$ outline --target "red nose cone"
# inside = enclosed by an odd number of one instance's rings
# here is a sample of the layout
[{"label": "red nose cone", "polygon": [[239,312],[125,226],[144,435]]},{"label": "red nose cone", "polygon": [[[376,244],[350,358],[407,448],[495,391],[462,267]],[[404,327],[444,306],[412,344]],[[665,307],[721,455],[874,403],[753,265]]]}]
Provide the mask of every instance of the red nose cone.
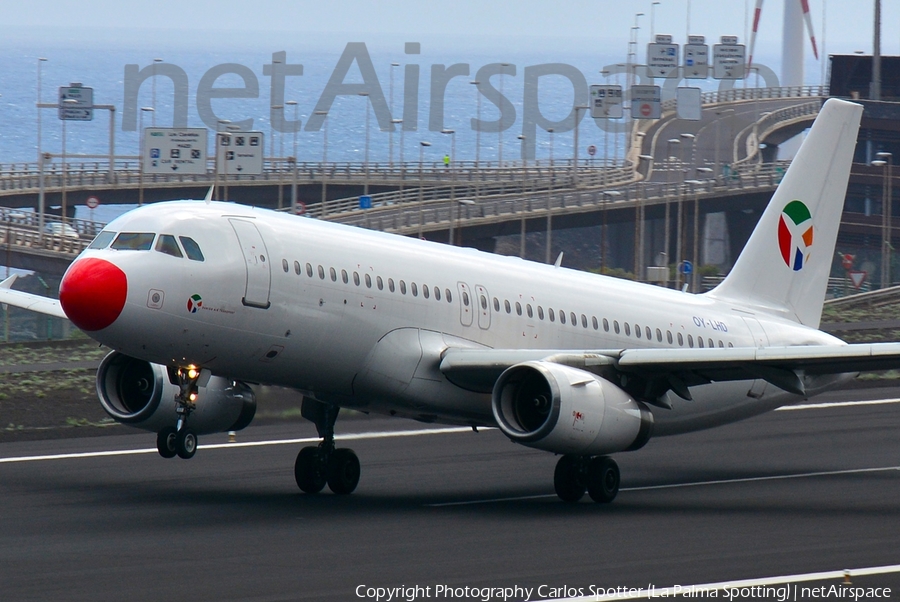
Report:
[{"label": "red nose cone", "polygon": [[97,331],[106,328],[116,320],[124,307],[127,291],[127,281],[125,273],[112,263],[98,258],[86,258],[78,261],[69,268],[60,285],[60,303],[68,318],[79,328],[85,331]]}]

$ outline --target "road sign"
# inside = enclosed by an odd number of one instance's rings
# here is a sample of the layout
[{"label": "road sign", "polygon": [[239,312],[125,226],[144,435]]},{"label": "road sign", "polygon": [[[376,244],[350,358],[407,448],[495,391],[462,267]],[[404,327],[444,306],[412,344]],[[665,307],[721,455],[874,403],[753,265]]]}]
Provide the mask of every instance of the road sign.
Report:
[{"label": "road sign", "polygon": [[865,281],[867,276],[867,271],[849,271],[848,274],[855,289],[859,289]]},{"label": "road sign", "polygon": [[701,89],[697,87],[678,87],[676,93],[676,112],[679,119],[698,121],[701,119],[702,108],[701,93]]},{"label": "road sign", "polygon": [[691,275],[693,271],[693,266],[690,261],[684,260],[679,264],[678,269],[680,274],[687,276]]},{"label": "road sign", "polygon": [[659,34],[655,38],[655,43],[648,44],[647,55],[647,67],[651,77],[658,78],[676,77],[678,70],[678,45],[672,43],[672,36]]},{"label": "road sign", "polygon": [[598,148],[594,145],[589,145],[587,149],[588,154],[593,157],[596,153]]},{"label": "road sign", "polygon": [[216,167],[219,174],[236,175],[260,175],[263,171],[263,158],[264,140],[262,132],[219,132],[217,136]]},{"label": "road sign", "polygon": [[741,79],[745,77],[745,46],[737,43],[737,36],[721,36],[721,43],[713,46],[713,79]]},{"label": "road sign", "polygon": [[659,86],[647,85],[635,85],[631,87],[631,106],[632,118],[637,119],[659,119],[661,115],[661,94]]},{"label": "road sign", "polygon": [[89,196],[86,201],[86,206],[91,210],[95,209],[99,206],[100,202],[99,198],[95,196]]},{"label": "road sign", "polygon": [[361,195],[359,198],[359,209],[368,209],[372,208],[372,199],[371,195]]},{"label": "road sign", "polygon": [[854,260],[856,255],[848,254],[842,254],[841,256],[843,269],[848,271],[852,269]]},{"label": "road sign", "polygon": [[144,132],[142,155],[142,166],[144,174],[205,174],[207,170],[207,130],[203,128],[146,128]]},{"label": "road sign", "polygon": [[93,88],[83,86],[79,83],[74,83],[69,86],[60,86],[58,92],[58,118],[61,120],[67,120],[90,121],[93,117]]},{"label": "road sign", "polygon": [[708,77],[709,55],[709,46],[705,44],[705,40],[704,36],[695,36],[693,35],[689,37],[689,43],[684,46],[683,72],[686,79],[705,79]]},{"label": "road sign", "polygon": [[597,119],[603,118],[612,119],[617,119],[622,118],[623,114],[622,104],[623,100],[623,91],[621,86],[617,85],[590,85],[591,105],[591,117]]}]

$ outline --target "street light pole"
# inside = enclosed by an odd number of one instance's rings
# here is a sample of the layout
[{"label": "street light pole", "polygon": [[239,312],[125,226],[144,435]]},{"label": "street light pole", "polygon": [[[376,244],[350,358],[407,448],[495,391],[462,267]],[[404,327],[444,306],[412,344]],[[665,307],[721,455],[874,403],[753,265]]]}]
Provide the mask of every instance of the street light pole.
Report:
[{"label": "street light pole", "polygon": [[680,144],[680,140],[676,138],[667,140],[667,152],[666,161],[667,165],[666,178],[665,205],[664,250],[666,257],[670,257],[670,251],[671,237],[670,233],[671,229],[670,188],[670,181],[672,169],[672,162],[671,145],[676,145]]},{"label": "street light pole", "polygon": [[[503,154],[503,140],[502,136],[503,128],[503,120],[502,107],[500,110],[500,116],[498,120],[498,168],[502,168]],[[507,63],[501,63],[501,72],[500,87],[501,105],[504,97],[504,82],[505,68],[511,65]]]},{"label": "street light pole", "polygon": [[891,233],[892,212],[891,208],[892,194],[891,186],[892,166],[892,154],[888,152],[877,152],[878,160],[874,160],[871,164],[882,168],[883,172],[882,199],[882,228],[881,263],[881,288],[888,288],[891,284]]},{"label": "street light pole", "polygon": [[320,168],[322,183],[321,203],[320,216],[323,217],[326,215],[326,173],[327,155],[328,135],[328,111],[324,110],[318,110],[314,112],[314,114],[323,117],[323,149],[322,162]]},{"label": "street light pole", "polygon": [[[154,109],[151,107],[141,107],[139,117],[139,199],[139,206],[143,204],[144,193],[143,186],[144,164],[144,139],[143,116],[145,112],[153,113]],[[65,157],[63,160],[65,165]]]},{"label": "street light pole", "polygon": [[370,115],[368,97],[369,96],[367,92],[362,92],[358,94],[365,99],[365,140],[364,163],[364,195],[369,195],[369,142],[370,138],[369,129]]},{"label": "street light pole", "polygon": [[579,135],[579,111],[588,109],[588,106],[575,106],[574,111],[575,118],[574,131],[573,167],[573,185],[578,186],[578,157]]},{"label": "street light pole", "polygon": [[164,60],[161,58],[153,58],[152,85],[152,106],[153,110],[151,120],[152,118],[152,127],[156,127],[156,120],[155,111],[157,104],[157,93],[156,95],[157,85],[156,78],[157,72],[157,64]]},{"label": "street light pole", "polygon": [[299,128],[298,117],[298,103],[294,100],[289,100],[284,103],[294,108],[294,117],[292,155],[293,160],[291,198],[291,213],[296,215],[298,196],[298,173],[297,138],[297,132]]},{"label": "street light pole", "polygon": [[425,147],[431,146],[431,143],[426,141],[420,141],[419,166],[419,199],[418,235],[421,240],[423,237],[423,205],[424,201],[423,190],[423,171],[424,151]]},{"label": "street light pole", "polygon": [[[451,161],[447,165],[450,170],[451,184],[451,195],[450,202],[451,204],[451,209],[455,203],[455,179],[453,176],[454,165],[453,167],[452,163],[455,159],[455,130],[451,129],[445,129],[440,132],[443,134],[447,134],[451,136],[451,150],[450,155]],[[451,219],[450,232],[450,244],[453,245],[453,225]]]},{"label": "street light pole", "polygon": [[41,113],[42,67],[42,63],[47,61],[47,58],[39,57],[37,67],[37,148],[38,162],[40,174],[38,206],[39,220],[39,237],[42,242],[45,216],[45,204],[44,175],[43,171],[44,165],[44,155],[41,147],[42,125]]},{"label": "street light pole", "polygon": [[[390,66],[390,111],[393,125],[394,122],[393,116],[394,114],[394,68],[399,66],[399,63],[393,62]],[[389,167],[393,169],[394,156],[393,141],[393,126],[389,131]]]}]

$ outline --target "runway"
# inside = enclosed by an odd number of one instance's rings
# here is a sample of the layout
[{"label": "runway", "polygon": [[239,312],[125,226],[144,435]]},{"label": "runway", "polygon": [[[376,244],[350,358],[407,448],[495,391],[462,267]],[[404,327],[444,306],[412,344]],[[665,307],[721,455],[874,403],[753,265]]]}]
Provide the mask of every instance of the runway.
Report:
[{"label": "runway", "polygon": [[[302,438],[314,438],[312,424],[252,427],[238,434],[240,446],[224,445],[225,435],[204,437],[196,457],[189,461],[157,457],[150,434],[0,444],[0,600],[373,600],[365,588],[431,587],[429,599],[460,599],[436,595],[437,588],[533,587],[532,599],[586,595],[591,587],[670,587],[900,564],[900,405],[894,388],[840,391],[815,399],[826,404],[773,413],[715,430],[651,441],[642,451],[615,455],[622,472],[622,490],[613,505],[563,504],[552,493],[553,455],[516,446],[497,431],[430,431],[435,427],[379,418],[339,421],[338,433],[372,433],[344,443],[359,454],[364,474],[353,496],[302,495],[293,483],[292,466]],[[892,571],[856,578],[856,582],[900,591],[900,572]]]}]

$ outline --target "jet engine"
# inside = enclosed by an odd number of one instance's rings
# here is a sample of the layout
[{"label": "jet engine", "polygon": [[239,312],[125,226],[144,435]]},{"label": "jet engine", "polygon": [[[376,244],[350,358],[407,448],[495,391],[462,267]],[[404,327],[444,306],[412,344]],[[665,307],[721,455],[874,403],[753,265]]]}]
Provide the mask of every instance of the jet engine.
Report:
[{"label": "jet engine", "polygon": [[561,454],[598,455],[638,449],[647,443],[652,433],[654,421],[652,414],[644,404],[636,401],[613,383],[587,371],[546,361],[527,361],[513,366],[504,371],[495,384],[492,396],[492,411],[499,428],[513,441],[530,447]]},{"label": "jet engine", "polygon": [[[180,388],[171,382],[166,367],[130,357],[117,352],[112,352],[104,358],[98,370],[96,382],[98,395],[104,410],[117,422],[152,432],[159,432],[165,427],[175,427],[177,422],[175,397]],[[188,419],[188,425],[198,434],[240,430],[249,425],[255,415],[256,403],[255,396],[249,386],[243,383],[212,375],[204,386],[199,387],[197,406]]]}]

